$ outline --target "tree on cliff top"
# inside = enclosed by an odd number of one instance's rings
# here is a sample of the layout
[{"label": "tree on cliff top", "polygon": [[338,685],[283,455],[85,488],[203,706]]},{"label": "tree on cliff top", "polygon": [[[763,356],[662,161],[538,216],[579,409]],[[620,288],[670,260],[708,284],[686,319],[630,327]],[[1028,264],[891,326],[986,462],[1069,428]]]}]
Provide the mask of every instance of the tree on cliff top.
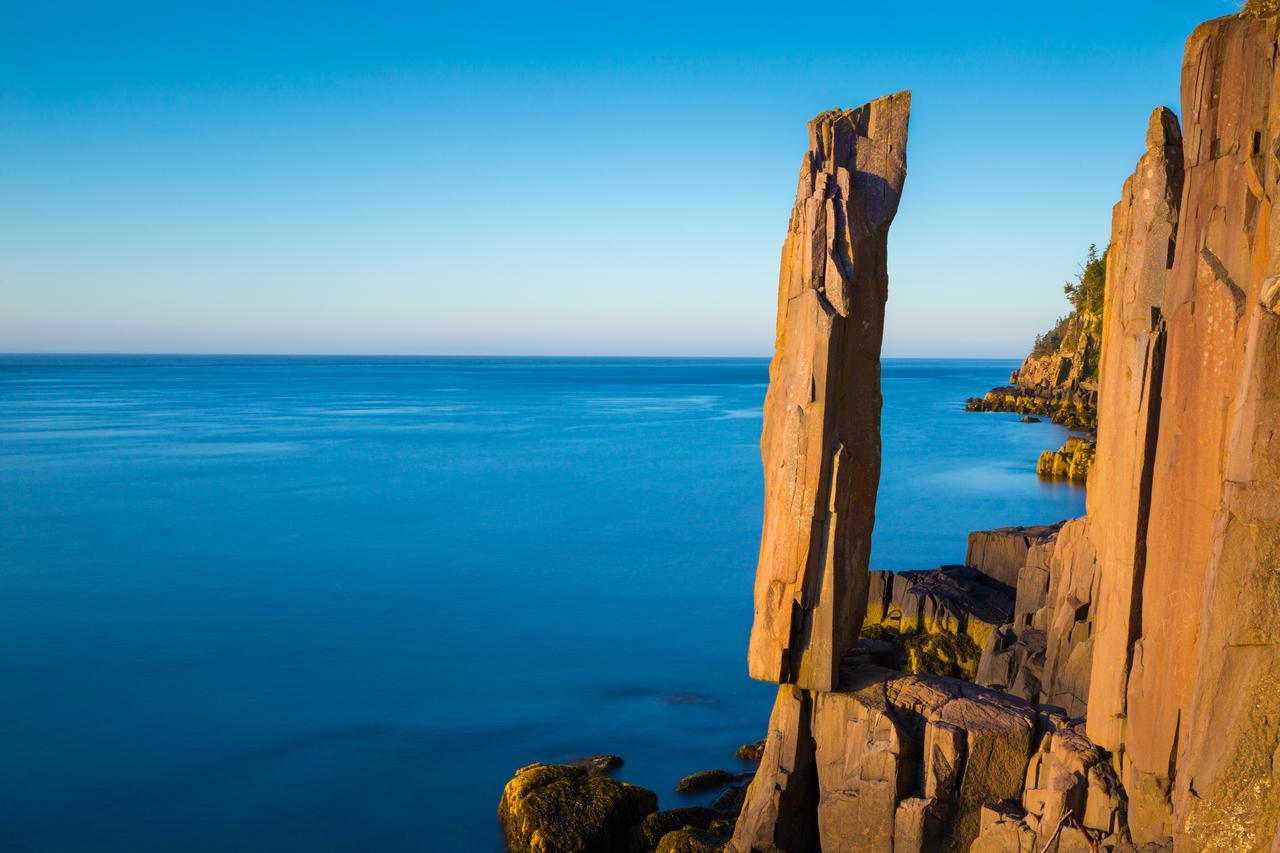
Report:
[{"label": "tree on cliff top", "polygon": [[1090,244],[1085,262],[1081,267],[1075,282],[1067,282],[1064,286],[1064,291],[1076,311],[1090,313],[1098,316],[1102,316],[1106,271],[1106,258],[1109,247],[1099,256],[1096,245]]},{"label": "tree on cliff top", "polygon": [[1104,302],[1107,249],[1100,256],[1095,245],[1090,245],[1085,262],[1081,266],[1074,282],[1067,282],[1063,288],[1074,310],[1066,316],[1060,317],[1051,329],[1036,337],[1031,353],[1034,357],[1048,355],[1066,347],[1069,352],[1087,348],[1093,339],[1100,336],[1101,324]]}]

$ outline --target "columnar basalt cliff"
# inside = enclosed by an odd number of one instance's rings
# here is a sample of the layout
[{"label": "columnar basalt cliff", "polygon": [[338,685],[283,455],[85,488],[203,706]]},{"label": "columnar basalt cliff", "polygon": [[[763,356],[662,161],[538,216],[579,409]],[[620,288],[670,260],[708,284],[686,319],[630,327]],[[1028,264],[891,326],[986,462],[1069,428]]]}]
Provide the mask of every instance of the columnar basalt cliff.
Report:
[{"label": "columnar basalt cliff", "polygon": [[578,768],[525,768],[509,786],[502,812],[514,849],[543,849],[569,823],[586,849],[618,849],[617,836],[646,851],[665,827],[659,850],[1032,853],[1280,850],[1280,240],[1280,217],[1271,202],[1280,185],[1280,29],[1274,1],[1263,12],[1228,16],[1199,26],[1187,43],[1182,78],[1184,130],[1171,110],[1159,108],[1148,119],[1145,148],[1113,211],[1100,358],[1098,459],[1090,479],[1086,517],[1045,526],[971,533],[965,565],[894,575],[866,570],[879,468],[879,348],[886,288],[885,243],[904,179],[908,95],[901,94],[815,119],[783,255],[778,332],[763,438],[767,498],[749,657],[751,675],[780,683],[758,770],[744,794],[730,841],[727,812],[657,812],[651,797]]},{"label": "columnar basalt cliff", "polygon": [[867,571],[880,462],[880,350],[887,293],[887,236],[903,188],[910,94],[905,92],[885,97],[853,110],[824,112],[809,123],[809,149],[802,162],[797,196],[782,252],[776,344],[766,399],[762,442],[766,511],[755,590],[755,619],[750,639],[749,670],[754,678],[828,691],[836,685],[841,661],[858,636],[867,594]]},{"label": "columnar basalt cliff", "polygon": [[1147,148],[1113,212],[1112,248],[1107,280],[1107,310],[1104,328],[1103,369],[1105,379],[1099,407],[1110,417],[1099,425],[1098,448],[1104,460],[1094,468],[1094,482],[1088,493],[1088,514],[1094,519],[1093,534],[1100,566],[1097,650],[1089,710],[1089,733],[1097,744],[1116,751],[1121,748],[1128,674],[1140,621],[1135,592],[1140,590],[1146,563],[1146,540],[1161,402],[1166,342],[1165,297],[1169,268],[1173,265],[1184,170],[1181,132],[1175,115],[1163,107],[1152,113],[1147,134]]},{"label": "columnar basalt cliff", "polygon": [[[845,655],[834,688],[798,677],[798,669],[775,668],[780,689],[760,770],[748,791],[732,844],[735,850],[1031,851],[1100,850],[1259,851],[1280,849],[1280,564],[1280,220],[1271,203],[1280,181],[1280,30],[1273,7],[1205,23],[1188,40],[1183,71],[1183,132],[1171,110],[1157,109],[1148,121],[1145,150],[1114,209],[1100,358],[1098,460],[1091,478],[1087,516],[1055,529],[988,531],[971,540],[969,568],[876,579],[869,628],[966,631],[978,624],[988,636],[974,686],[959,679],[887,672],[884,643],[863,641]],[[990,589],[1014,590],[1012,621],[993,628],[991,603]],[[809,535],[825,561],[839,561],[819,523]],[[810,571],[788,591],[818,589],[822,573]],[[762,559],[760,581],[771,584],[776,568]],[[757,586],[757,603],[784,614]],[[856,481],[862,495],[875,492],[873,478]],[[864,617],[860,594],[847,615]]]},{"label": "columnar basalt cliff", "polygon": [[[1109,684],[1091,708],[1090,731],[1123,753],[1123,779],[1130,799],[1130,823],[1136,841],[1172,835],[1181,850],[1251,850],[1271,848],[1280,815],[1280,793],[1273,762],[1280,740],[1273,716],[1280,705],[1280,507],[1276,405],[1280,349],[1277,343],[1279,248],[1271,198],[1279,180],[1280,104],[1276,98],[1277,19],[1246,16],[1218,19],[1199,26],[1188,42],[1183,70],[1184,172],[1173,264],[1163,278],[1157,269],[1138,278],[1159,315],[1149,370],[1158,386],[1158,412],[1148,412],[1145,426],[1117,443],[1131,462],[1107,481],[1127,478],[1134,493],[1119,492],[1123,504],[1110,507],[1101,492],[1093,499],[1099,530],[1115,529],[1102,539],[1109,606],[1128,614],[1128,620],[1095,647],[1095,669]],[[1141,362],[1141,341],[1116,334],[1117,361]],[[1126,381],[1108,371],[1102,384]]]}]

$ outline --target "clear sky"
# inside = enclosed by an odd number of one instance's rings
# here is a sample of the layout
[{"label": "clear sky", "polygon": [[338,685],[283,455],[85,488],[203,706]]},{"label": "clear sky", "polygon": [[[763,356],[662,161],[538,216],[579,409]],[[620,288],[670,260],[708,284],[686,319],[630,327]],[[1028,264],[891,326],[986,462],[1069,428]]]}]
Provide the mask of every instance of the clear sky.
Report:
[{"label": "clear sky", "polygon": [[935,3],[592,3],[306,4],[39,4],[0,2],[0,351],[634,354],[767,355],[772,347],[778,258],[811,115],[902,89],[914,90],[907,189],[890,241],[890,298],[885,350],[889,356],[1018,356],[1066,307],[1061,288],[1092,242],[1107,243],[1111,207],[1142,149],[1147,116],[1160,103],[1177,108],[1182,46],[1195,23],[1236,9],[1228,0]]}]

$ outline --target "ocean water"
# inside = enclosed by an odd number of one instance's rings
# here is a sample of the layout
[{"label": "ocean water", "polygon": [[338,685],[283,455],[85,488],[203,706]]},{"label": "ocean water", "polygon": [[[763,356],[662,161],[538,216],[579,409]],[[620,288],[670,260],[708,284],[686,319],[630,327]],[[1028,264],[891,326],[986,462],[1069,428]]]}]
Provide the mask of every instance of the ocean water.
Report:
[{"label": "ocean water", "polygon": [[[774,690],[746,679],[744,663],[762,499],[758,446],[766,360],[259,358],[0,356],[0,753],[0,849],[7,851],[404,851],[501,849],[494,811],[503,783],[523,763],[614,751],[627,760],[620,777],[657,789],[664,807],[690,802],[672,792],[679,775],[715,767],[738,769],[734,747],[763,734]],[[872,564],[880,568],[925,568],[962,559],[968,529],[1063,519],[1083,512],[1083,489],[1037,481],[1034,458],[1065,435],[1053,424],[1020,424],[1014,415],[964,413],[963,399],[1006,381],[1013,361],[909,361],[885,363],[884,465]]]}]

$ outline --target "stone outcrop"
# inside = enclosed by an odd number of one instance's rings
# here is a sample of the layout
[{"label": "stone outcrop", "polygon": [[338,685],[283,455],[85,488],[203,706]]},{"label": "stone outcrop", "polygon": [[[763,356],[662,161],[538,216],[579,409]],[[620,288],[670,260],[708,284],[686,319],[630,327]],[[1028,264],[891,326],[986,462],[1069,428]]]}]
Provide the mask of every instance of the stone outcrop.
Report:
[{"label": "stone outcrop", "polygon": [[[1188,41],[1183,70],[1182,184],[1171,267],[1137,270],[1108,291],[1108,308],[1122,317],[1151,310],[1148,340],[1120,328],[1104,342],[1103,386],[1116,398],[1103,400],[1102,416],[1137,420],[1111,440],[1120,453],[1114,462],[1101,453],[1099,476],[1113,488],[1090,499],[1098,534],[1106,621],[1117,620],[1094,644],[1098,691],[1090,706],[1089,731],[1095,739],[1121,751],[1122,780],[1129,796],[1129,821],[1136,843],[1172,835],[1178,850],[1264,850],[1272,847],[1280,820],[1280,787],[1274,784],[1280,730],[1271,719],[1280,705],[1280,603],[1276,571],[1280,551],[1280,482],[1277,407],[1280,350],[1277,288],[1280,248],[1271,197],[1280,178],[1276,18],[1229,16],[1199,26]],[[1136,206],[1130,222],[1115,222],[1116,231],[1153,228],[1143,218],[1163,215]],[[1145,365],[1148,380],[1109,368],[1111,364]],[[1146,393],[1152,405],[1136,407]]]},{"label": "stone outcrop", "polygon": [[1096,557],[1087,517],[1068,522],[1027,551],[1027,561],[1018,576],[1018,589],[1013,621],[993,632],[983,649],[975,680],[983,685],[1011,693],[1032,702],[1062,707],[1069,716],[1083,716],[1089,697],[1095,624],[1094,598],[1097,581]]},{"label": "stone outcrop", "polygon": [[1035,711],[1023,701],[956,679],[902,674],[863,664],[845,669],[839,690],[825,693],[782,685],[774,710],[764,759],[750,787],[732,842],[732,850],[854,850],[886,853],[935,850],[965,851],[980,832],[982,804],[1017,797],[1021,793],[1035,733]]},{"label": "stone outcrop", "polygon": [[[970,849],[975,853],[1014,853],[1018,851],[1088,851],[1105,839],[1113,849],[1121,844],[1127,817],[1125,796],[1107,753],[1089,741],[1083,732],[1083,724],[1050,707],[1040,706],[1037,716],[1039,745],[1028,763],[1020,798],[984,806],[979,837]],[[1063,824],[1068,815],[1075,820]]]},{"label": "stone outcrop", "polygon": [[[1170,110],[1156,110],[1149,123],[1145,151],[1115,210],[1106,287],[1098,448],[1088,499],[1088,538],[1098,555],[1091,582],[1084,552],[1063,575],[1064,591],[1047,595],[1051,618],[1033,616],[1016,640],[1028,646],[1036,627],[1046,628],[1045,670],[1052,645],[1067,639],[1068,675],[1055,674],[1054,682],[1083,686],[1051,698],[1076,713],[1085,699],[1088,742],[1111,757],[1088,770],[1114,774],[1126,806],[1113,812],[1135,845],[1169,845],[1187,851],[1264,851],[1280,845],[1280,787],[1275,784],[1280,742],[1280,574],[1280,218],[1273,212],[1272,195],[1280,182],[1280,70],[1276,66],[1278,21],[1273,17],[1242,15],[1207,22],[1189,38],[1183,70],[1183,132]],[[1004,812],[990,819],[992,834],[1013,839],[1045,823]],[[1091,642],[1087,685],[1072,673]]]},{"label": "stone outcrop", "polygon": [[1077,437],[1068,439],[1058,451],[1047,450],[1042,453],[1037,462],[1037,474],[1044,478],[1069,480],[1078,483],[1086,483],[1096,452],[1095,442]]},{"label": "stone outcrop", "polygon": [[[990,630],[973,684],[952,678],[904,674],[879,667],[892,649],[882,638],[843,644],[846,662],[832,687],[794,678],[780,688],[759,770],[748,789],[731,845],[736,851],[841,849],[879,851],[1280,851],[1280,397],[1280,219],[1271,202],[1280,185],[1280,30],[1273,2],[1198,27],[1187,43],[1183,72],[1183,131],[1171,110],[1157,109],[1148,122],[1145,149],[1114,210],[1101,332],[1098,457],[1092,468],[1087,517],[1057,527],[978,532],[970,538],[967,575],[952,569],[894,577],[873,575],[868,610],[856,595],[851,614],[879,631],[968,634],[971,624],[994,625],[981,611],[990,589],[1014,594],[1011,619]],[[1064,383],[1088,394],[1088,359],[1026,364],[1016,378],[1039,400]],[[776,569],[761,559],[768,581]]]},{"label": "stone outcrop", "polygon": [[802,161],[798,191],[782,252],[776,341],[765,405],[762,448],[765,476],[765,517],[755,589],[755,617],[750,639],[749,672],[755,678],[828,691],[835,686],[841,661],[858,636],[867,594],[867,569],[880,464],[880,353],[887,288],[887,238],[904,183],[910,94],[905,92],[881,98],[856,109],[823,113],[809,123],[809,149]]},{"label": "stone outcrop", "polygon": [[[1081,380],[1078,376],[1084,364],[1091,363],[1097,344],[1097,336],[1089,332],[1085,337],[1089,342],[1086,352],[1092,353],[1087,362],[1083,353],[1056,353],[1046,356],[1028,355],[1022,367],[1011,374],[1010,385],[993,388],[982,397],[968,398],[965,408],[969,412],[1007,412],[1048,417],[1053,422],[1073,429],[1096,430],[1098,386],[1096,379]],[[1097,318],[1086,317],[1089,324],[1097,324]]]},{"label": "stone outcrop", "polygon": [[966,566],[945,566],[929,571],[871,572],[867,610],[862,631],[863,636],[889,643],[894,653],[893,660],[900,671],[974,678],[982,649],[993,632],[1013,618],[1013,591]]},{"label": "stone outcrop", "polygon": [[533,764],[518,770],[503,791],[497,814],[512,853],[560,853],[570,851],[609,853],[626,849],[632,836],[645,818],[657,810],[657,798],[654,792],[598,774],[581,765],[553,765]]},{"label": "stone outcrop", "polygon": [[1094,430],[1097,425],[1098,377],[1102,318],[1084,310],[1076,310],[1061,322],[1060,341],[1050,352],[1033,352],[1026,357],[1019,368],[1011,373],[1009,385],[993,388],[980,398],[970,398],[966,403],[966,410],[1009,412],[1049,417],[1053,422],[1075,429]]},{"label": "stone outcrop", "polygon": [[[1033,561],[1032,552],[1038,549],[1043,557],[1051,553],[1061,524],[1006,527],[993,530],[971,532],[968,536],[965,563],[994,581],[1015,590],[1019,585],[1024,568]],[[1047,590],[1047,559],[1038,561],[1044,565],[1044,585]]]}]

